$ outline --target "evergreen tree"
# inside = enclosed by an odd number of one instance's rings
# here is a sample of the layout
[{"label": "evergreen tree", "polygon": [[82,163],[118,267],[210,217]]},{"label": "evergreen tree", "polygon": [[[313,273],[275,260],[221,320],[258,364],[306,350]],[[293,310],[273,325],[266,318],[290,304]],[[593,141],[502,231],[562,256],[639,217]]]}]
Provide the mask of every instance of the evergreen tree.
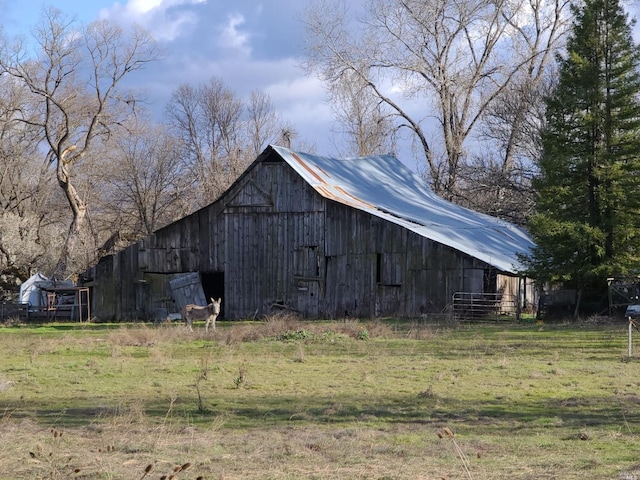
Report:
[{"label": "evergreen tree", "polygon": [[618,0],[586,0],[582,6],[573,8],[576,20],[567,44],[567,56],[560,59],[559,80],[555,91],[547,100],[546,126],[542,133],[543,153],[539,162],[540,174],[534,184],[538,195],[536,213],[531,220],[530,231],[538,247],[524,260],[531,275],[541,281],[559,282],[580,292],[586,289],[604,291],[607,277],[640,272],[640,74],[640,51],[634,44],[631,32],[633,21],[629,21]]}]

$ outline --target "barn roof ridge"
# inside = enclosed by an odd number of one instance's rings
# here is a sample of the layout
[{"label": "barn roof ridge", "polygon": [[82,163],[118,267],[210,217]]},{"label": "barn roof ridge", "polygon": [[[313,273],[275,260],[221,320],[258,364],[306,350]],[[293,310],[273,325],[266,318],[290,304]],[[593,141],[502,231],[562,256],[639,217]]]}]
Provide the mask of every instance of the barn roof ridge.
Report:
[{"label": "barn roof ridge", "polygon": [[517,273],[522,267],[518,254],[527,254],[535,244],[525,230],[504,220],[460,206],[444,199],[433,192],[424,181],[392,155],[376,155],[363,157],[337,158],[310,154],[271,144],[268,148],[272,149],[298,173],[303,179],[323,197],[370,213],[402,226],[424,237],[460,251],[485,262],[504,272]]}]

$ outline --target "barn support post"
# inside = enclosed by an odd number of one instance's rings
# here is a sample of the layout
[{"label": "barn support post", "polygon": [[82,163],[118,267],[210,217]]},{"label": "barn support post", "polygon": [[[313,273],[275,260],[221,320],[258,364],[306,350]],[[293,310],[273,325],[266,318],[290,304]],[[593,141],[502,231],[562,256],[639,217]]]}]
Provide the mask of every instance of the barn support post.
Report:
[{"label": "barn support post", "polygon": [[521,321],[522,304],[523,300],[522,283],[523,278],[520,276],[518,276],[518,287],[517,291],[516,312],[516,321],[519,322]]}]

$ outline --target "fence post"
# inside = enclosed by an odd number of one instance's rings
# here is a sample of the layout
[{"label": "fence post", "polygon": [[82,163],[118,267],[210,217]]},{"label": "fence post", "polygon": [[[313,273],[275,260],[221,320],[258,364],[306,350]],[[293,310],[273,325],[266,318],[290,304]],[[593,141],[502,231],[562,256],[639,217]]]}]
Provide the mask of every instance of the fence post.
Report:
[{"label": "fence post", "polygon": [[628,356],[631,357],[632,355],[632,331],[633,321],[631,316],[628,317],[629,322],[628,329]]}]

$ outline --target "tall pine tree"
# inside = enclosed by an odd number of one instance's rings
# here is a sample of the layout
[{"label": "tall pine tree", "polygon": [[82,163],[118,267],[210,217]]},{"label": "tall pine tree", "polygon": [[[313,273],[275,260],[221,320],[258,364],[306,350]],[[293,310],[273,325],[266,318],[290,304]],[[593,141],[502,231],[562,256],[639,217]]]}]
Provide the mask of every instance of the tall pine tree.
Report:
[{"label": "tall pine tree", "polygon": [[559,83],[547,103],[547,122],[542,135],[543,153],[539,162],[540,174],[534,185],[537,191],[537,210],[531,221],[530,231],[538,247],[524,260],[530,273],[541,281],[557,282],[580,291],[605,291],[607,277],[640,273],[640,54],[632,39],[631,29],[633,22],[629,21],[618,0],[586,0],[581,6],[573,8],[576,20],[567,45],[567,56],[559,59]]}]

